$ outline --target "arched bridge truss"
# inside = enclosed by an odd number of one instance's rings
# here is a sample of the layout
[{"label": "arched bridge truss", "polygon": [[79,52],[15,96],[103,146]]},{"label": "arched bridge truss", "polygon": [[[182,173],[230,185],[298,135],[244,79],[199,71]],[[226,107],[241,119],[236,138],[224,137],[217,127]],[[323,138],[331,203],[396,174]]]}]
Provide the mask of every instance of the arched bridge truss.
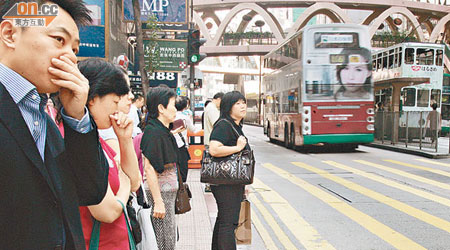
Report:
[{"label": "arched bridge truss", "polygon": [[[440,42],[444,39],[447,43],[450,38],[450,6],[446,5],[446,1],[438,0],[434,4],[410,0],[399,1],[385,0],[358,0],[358,4],[353,0],[337,0],[333,1],[319,0],[314,1],[308,0],[199,0],[194,0],[194,10],[193,21],[207,40],[202,48],[203,52],[209,55],[258,55],[265,54],[303,27],[314,17],[320,15],[326,15],[333,23],[355,23],[349,16],[347,10],[362,10],[371,12],[360,24],[367,25],[372,38],[380,26],[386,24],[391,31],[397,31],[399,22],[395,22],[394,17],[400,15],[408,22],[409,33],[415,37],[417,41],[426,42]],[[233,32],[237,33],[245,31],[248,26],[258,14],[269,28],[274,41],[270,44],[224,44],[223,36],[229,28],[230,22],[241,12],[245,13],[246,18],[240,18],[238,27]],[[292,26],[284,30],[275,16],[269,10],[273,8],[305,8],[304,12],[300,15]],[[230,10],[221,21],[216,12],[222,10]],[[211,34],[211,30],[215,30],[215,34]]]}]

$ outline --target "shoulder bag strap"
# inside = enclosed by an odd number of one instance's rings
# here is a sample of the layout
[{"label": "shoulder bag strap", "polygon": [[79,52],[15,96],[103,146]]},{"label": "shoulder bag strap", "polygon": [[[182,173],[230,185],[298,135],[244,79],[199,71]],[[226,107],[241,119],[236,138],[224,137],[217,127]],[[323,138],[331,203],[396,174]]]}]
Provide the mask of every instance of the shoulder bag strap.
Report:
[{"label": "shoulder bag strap", "polygon": [[89,250],[97,250],[99,249],[100,231],[100,222],[94,218],[93,219],[93,224],[90,241],[89,244]]},{"label": "shoulder bag strap", "polygon": [[133,236],[132,237],[131,227],[129,223],[129,218],[126,211],[124,204],[119,200],[117,200],[121,205],[123,209],[124,217],[125,215],[125,220],[127,227],[128,236],[129,242],[130,250],[136,250],[136,244],[135,244]]}]

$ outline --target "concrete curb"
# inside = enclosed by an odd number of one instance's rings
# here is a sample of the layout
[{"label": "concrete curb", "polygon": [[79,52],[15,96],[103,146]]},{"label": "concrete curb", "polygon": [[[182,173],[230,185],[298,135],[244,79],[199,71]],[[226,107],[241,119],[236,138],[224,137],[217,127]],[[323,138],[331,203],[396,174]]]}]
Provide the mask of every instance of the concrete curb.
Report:
[{"label": "concrete curb", "polygon": [[369,143],[371,144],[365,144],[365,146],[389,150],[391,151],[404,153],[421,156],[433,159],[437,159],[450,158],[450,155],[448,154],[436,153],[417,150],[409,148],[401,147],[390,145],[374,143]]}]

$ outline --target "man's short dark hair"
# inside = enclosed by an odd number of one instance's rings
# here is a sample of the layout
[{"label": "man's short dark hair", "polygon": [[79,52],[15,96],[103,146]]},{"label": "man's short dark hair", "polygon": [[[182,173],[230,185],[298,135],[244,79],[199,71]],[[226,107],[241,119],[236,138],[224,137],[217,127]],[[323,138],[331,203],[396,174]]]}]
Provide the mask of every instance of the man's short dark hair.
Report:
[{"label": "man's short dark hair", "polygon": [[146,103],[148,112],[148,116],[155,119],[159,117],[159,112],[158,107],[161,103],[165,109],[166,108],[167,108],[169,101],[172,97],[176,97],[176,96],[175,92],[171,89],[167,87],[163,87],[159,86],[150,89],[147,95],[147,99]]},{"label": "man's short dark hair", "polygon": [[56,4],[61,8],[68,12],[78,26],[86,26],[91,24],[92,20],[90,15],[91,11],[85,5],[84,1],[78,0],[1,0],[0,9],[0,22],[4,21],[3,16],[16,4],[22,2],[36,2],[40,5],[48,2]]},{"label": "man's short dark hair", "polygon": [[187,98],[184,96],[178,96],[175,103],[175,108],[176,106],[177,111],[183,111],[187,106]]},{"label": "man's short dark hair", "polygon": [[89,81],[90,87],[88,97],[88,101],[92,100],[95,96],[102,97],[109,94],[115,94],[119,96],[122,96],[130,92],[127,79],[123,70],[121,67],[97,58],[91,58],[85,60],[78,63],[79,70]]},{"label": "man's short dark hair", "polygon": [[135,94],[134,95],[133,103],[134,103],[140,99],[145,97],[141,94],[137,93]]},{"label": "man's short dark hair", "polygon": [[434,109],[432,110],[436,110],[438,106],[437,103],[433,103],[431,107]]},{"label": "man's short dark hair", "polygon": [[213,97],[213,99],[222,99],[224,95],[224,93],[223,92],[220,92],[216,93]]}]

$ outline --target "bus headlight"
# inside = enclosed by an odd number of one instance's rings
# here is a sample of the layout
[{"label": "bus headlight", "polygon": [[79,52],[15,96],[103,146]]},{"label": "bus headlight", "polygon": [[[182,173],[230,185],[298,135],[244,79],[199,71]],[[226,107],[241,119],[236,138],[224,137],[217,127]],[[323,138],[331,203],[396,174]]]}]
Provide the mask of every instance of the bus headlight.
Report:
[{"label": "bus headlight", "polygon": [[368,108],[366,112],[368,113],[366,114],[373,115],[374,113],[374,108]]},{"label": "bus headlight", "polygon": [[372,131],[376,130],[374,129],[374,125],[373,124],[369,124],[368,126],[367,124],[367,128],[366,126],[367,130]]},{"label": "bus headlight", "polygon": [[366,120],[368,121],[366,122],[373,123],[374,123],[375,120],[373,116],[368,116]]}]

